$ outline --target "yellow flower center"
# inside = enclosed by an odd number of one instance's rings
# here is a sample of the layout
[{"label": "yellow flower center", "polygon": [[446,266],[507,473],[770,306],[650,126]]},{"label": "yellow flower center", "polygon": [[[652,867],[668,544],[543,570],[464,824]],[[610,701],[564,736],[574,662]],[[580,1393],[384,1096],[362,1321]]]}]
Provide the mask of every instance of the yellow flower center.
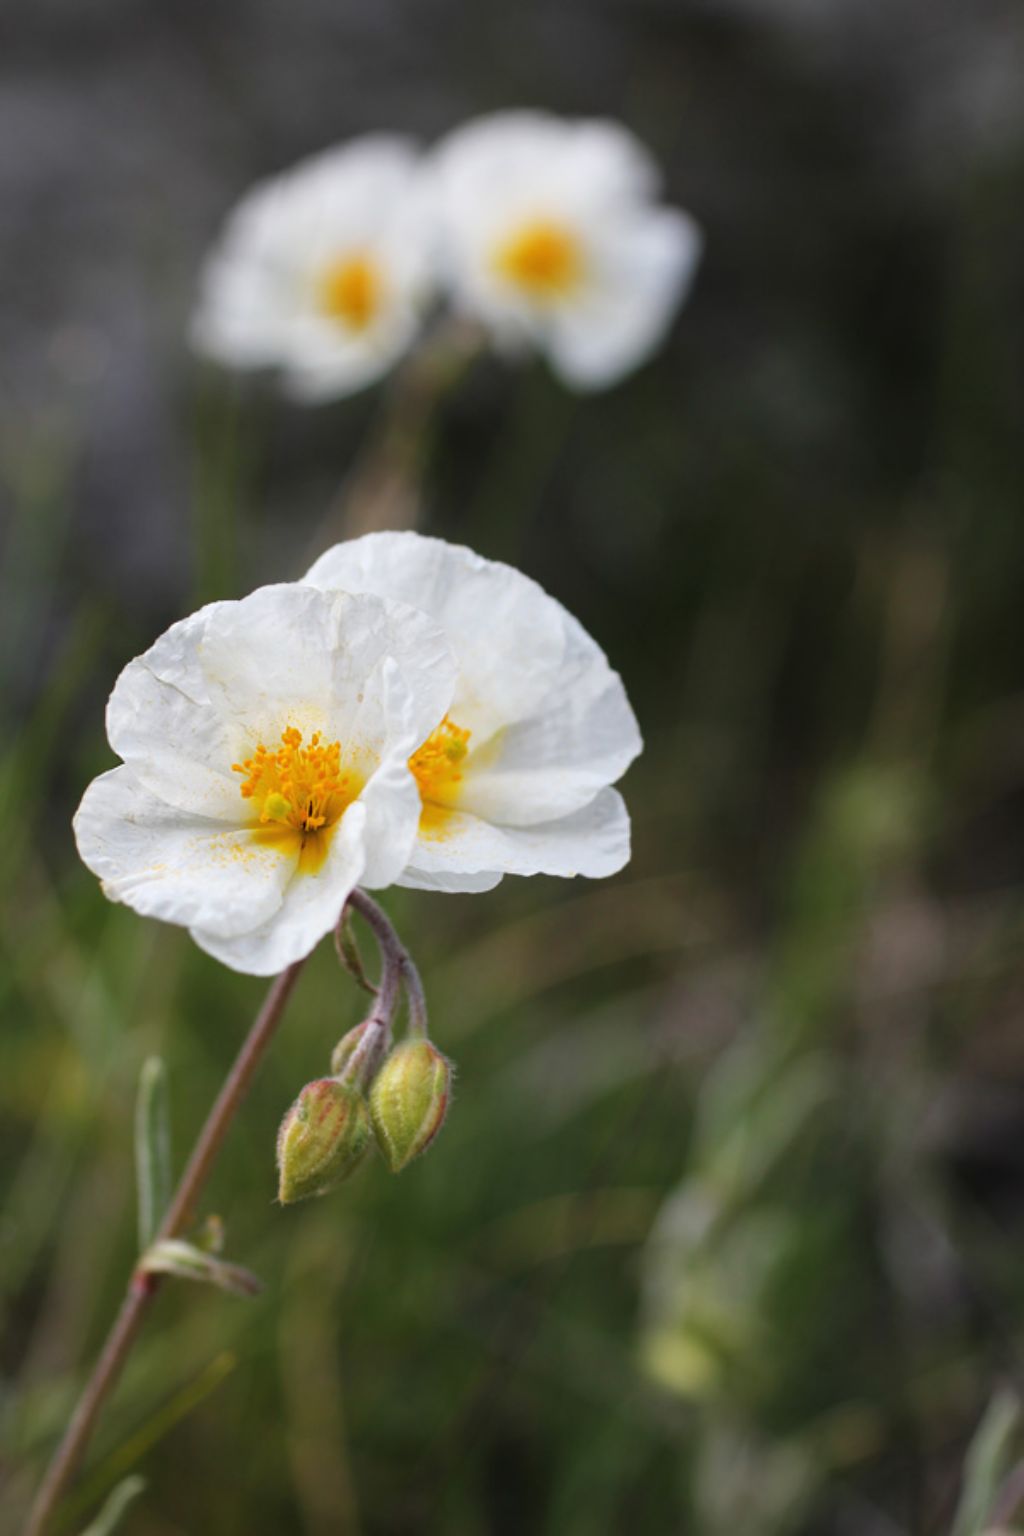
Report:
[{"label": "yellow flower center", "polygon": [[369,256],[359,254],[346,257],[331,264],[321,276],[317,285],[320,309],[331,318],[340,321],[353,331],[364,331],[378,314],[382,302],[383,284],[380,268]]},{"label": "yellow flower center", "polygon": [[322,744],[320,731],[313,733],[308,746],[303,746],[302,732],[291,726],[281,733],[281,747],[270,751],[262,742],[245,762],[232,764],[232,771],[246,776],[240,792],[244,799],[253,801],[259,812],[259,825],[269,829],[292,830],[305,838],[333,826],[363,787],[354,771],[342,769],[340,742]]},{"label": "yellow flower center", "polygon": [[447,716],[409,760],[409,767],[417,781],[425,813],[428,808],[443,809],[450,808],[455,799],[462,776],[462,764],[467,754],[471,732],[454,724]]},{"label": "yellow flower center", "polygon": [[580,243],[571,231],[556,222],[540,219],[528,224],[498,246],[493,254],[493,264],[498,273],[536,299],[549,300],[563,297],[579,284],[583,276],[584,262]]}]

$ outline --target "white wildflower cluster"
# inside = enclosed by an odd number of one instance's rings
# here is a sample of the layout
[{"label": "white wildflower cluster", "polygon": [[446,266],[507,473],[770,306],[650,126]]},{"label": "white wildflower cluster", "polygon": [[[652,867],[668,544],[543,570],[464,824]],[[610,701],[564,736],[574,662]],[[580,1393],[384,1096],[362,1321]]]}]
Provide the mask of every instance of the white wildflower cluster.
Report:
[{"label": "white wildflower cluster", "polygon": [[413,344],[434,307],[444,303],[508,354],[539,350],[566,384],[582,391],[608,386],[643,363],[658,346],[687,291],[702,249],[700,231],[687,213],[658,205],[660,175],[649,154],[625,128],[603,120],[570,121],[526,110],[498,114],[463,125],[425,155],[406,139],[376,134],[329,151],[252,190],[235,209],[205,268],[192,334],[197,349],[232,367],[276,367],[291,395],[309,401],[346,395],[380,378]]},{"label": "white wildflower cluster", "polygon": [[335,924],[353,888],[398,885],[457,892],[487,891],[507,873],[602,877],[621,869],[629,857],[629,818],[614,784],[640,750],[642,741],[622,683],[595,642],[559,603],[517,570],[440,540],[408,532],[374,534],[338,545],[319,558],[301,582],[265,587],[238,601],[215,602],[173,626],[119,676],[107,709],[108,740],[123,762],[91,783],[74,820],[79,850],[110,896],[143,914],[186,926],[201,948],[238,971],[270,975],[307,954]]}]

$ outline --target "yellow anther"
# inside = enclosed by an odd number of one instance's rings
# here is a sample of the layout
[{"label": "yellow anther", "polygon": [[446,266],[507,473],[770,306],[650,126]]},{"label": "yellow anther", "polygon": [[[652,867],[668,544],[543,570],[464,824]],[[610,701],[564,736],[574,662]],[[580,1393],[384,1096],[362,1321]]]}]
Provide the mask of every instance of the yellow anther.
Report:
[{"label": "yellow anther", "polygon": [[452,799],[462,776],[460,767],[469,750],[470,731],[456,725],[447,716],[409,760],[409,767],[418,783],[421,799],[425,803],[446,803]]},{"label": "yellow anther", "polygon": [[563,297],[578,285],[582,278],[584,267],[583,255],[579,242],[572,232],[554,221],[539,219],[524,226],[495,249],[492,260],[497,272],[535,299],[550,300]]},{"label": "yellow anther", "polygon": [[250,759],[232,765],[232,771],[248,776],[240,787],[242,798],[257,801],[260,807],[260,822],[264,825],[271,822],[291,828],[305,835],[317,832],[334,824],[362,787],[352,772],[342,772],[340,742],[322,745],[322,733],[314,733],[308,746],[304,747],[302,732],[294,727],[286,727],[281,734],[281,747],[271,753],[261,742]]},{"label": "yellow anther", "polygon": [[330,265],[321,276],[318,285],[318,300],[322,312],[354,331],[364,331],[373,321],[381,308],[383,284],[378,266],[369,256],[357,254],[339,260]]}]

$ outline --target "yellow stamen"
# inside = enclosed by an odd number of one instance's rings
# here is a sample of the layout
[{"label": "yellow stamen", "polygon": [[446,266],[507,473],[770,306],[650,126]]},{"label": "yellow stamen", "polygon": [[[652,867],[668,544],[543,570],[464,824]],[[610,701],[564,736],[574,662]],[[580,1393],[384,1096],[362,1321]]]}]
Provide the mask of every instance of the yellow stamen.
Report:
[{"label": "yellow stamen", "polygon": [[381,307],[383,283],[379,267],[369,256],[358,254],[338,260],[331,264],[321,276],[318,285],[318,297],[321,310],[331,318],[340,321],[353,331],[363,331],[371,324]]},{"label": "yellow stamen", "polygon": [[281,746],[272,752],[261,742],[252,757],[232,765],[232,771],[247,776],[240,788],[241,796],[259,806],[259,826],[294,831],[304,838],[331,829],[363,787],[354,771],[342,771],[340,742],[322,745],[320,732],[313,733],[308,746],[303,746],[302,732],[289,726],[281,734]]},{"label": "yellow stamen", "polygon": [[583,254],[579,242],[572,232],[556,222],[540,219],[526,225],[496,248],[493,255],[493,264],[498,273],[526,292],[532,299],[550,300],[563,297],[581,282],[584,268]]},{"label": "yellow stamen", "polygon": [[468,744],[471,732],[458,726],[445,716],[444,720],[409,760],[409,767],[417,781],[424,806],[431,804],[451,806],[462,778],[462,763],[468,752]]}]

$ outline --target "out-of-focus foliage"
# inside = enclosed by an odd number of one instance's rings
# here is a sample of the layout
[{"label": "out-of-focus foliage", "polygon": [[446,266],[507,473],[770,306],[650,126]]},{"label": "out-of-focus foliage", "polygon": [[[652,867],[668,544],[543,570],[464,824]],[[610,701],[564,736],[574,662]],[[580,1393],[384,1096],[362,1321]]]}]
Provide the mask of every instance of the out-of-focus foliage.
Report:
[{"label": "out-of-focus foliage", "polygon": [[114,1310],[137,1244],[132,1146],[136,1081],[148,1055],[167,1061],[175,1154],[188,1147],[264,990],[200,955],[184,936],[109,906],[74,856],[68,820],[85,782],[110,763],[100,721],[117,668],[196,602],[295,574],[347,526],[344,487],[362,440],[381,431],[380,394],[307,413],[194,366],[182,341],[199,258],[224,211],[247,184],[336,139],[381,126],[435,136],[469,113],[519,102],[623,117],[665,163],[669,194],[702,219],[708,256],[669,348],[618,391],[573,399],[542,371],[478,362],[454,382],[416,456],[425,473],[420,525],[520,564],[573,608],[623,672],[648,742],[625,786],[636,824],[632,868],[601,887],[513,881],[482,898],[388,893],[387,906],[423,969],[437,1045],[460,1064],[451,1113],[431,1152],[394,1178],[377,1158],[332,1196],[284,1210],[275,1205],[274,1136],[282,1114],[361,1013],[361,995],[326,944],[313,960],[221,1160],[203,1214],[224,1218],[227,1252],[265,1282],[258,1299],[169,1283],[102,1426],[64,1528],[81,1532],[117,1485],[141,1469],[148,1485],[117,1526],[127,1536],[442,1533],[685,1531],[691,1536],[965,1536],[1009,1497],[1018,1450],[974,1434],[1004,1383],[1019,1387],[1024,1307],[1024,604],[1023,16],[1010,0],[687,4],[579,0],[496,9],[463,0],[185,4],[44,0],[2,15],[0,536],[0,1509],[19,1510]]},{"label": "out-of-focus foliage", "polygon": [[[994,1529],[993,1520],[1001,1526],[1016,1514],[1023,1494],[1020,1473],[1023,1464],[1019,1461],[1022,1419],[1020,1404],[1012,1394],[1004,1390],[993,1399],[978,1428],[966,1455],[963,1485],[955,1519],[952,1536],[971,1536]],[[1015,1486],[1001,1487],[1017,1460]]]},{"label": "out-of-focus foliage", "polygon": [[125,1479],[112,1490],[96,1519],[92,1521],[82,1536],[112,1536],[130,1505],[145,1488],[145,1481],[141,1477],[133,1476]]}]

